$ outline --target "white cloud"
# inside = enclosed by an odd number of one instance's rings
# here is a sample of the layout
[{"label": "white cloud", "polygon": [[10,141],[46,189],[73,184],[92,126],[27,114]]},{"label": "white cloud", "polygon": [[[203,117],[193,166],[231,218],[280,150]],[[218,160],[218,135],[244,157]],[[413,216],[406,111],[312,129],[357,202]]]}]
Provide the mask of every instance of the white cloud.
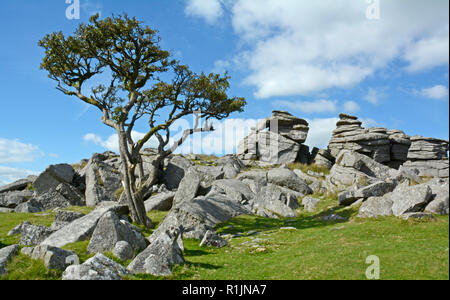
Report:
[{"label": "white cloud", "polygon": [[102,13],[103,4],[97,1],[88,0],[84,0],[82,1],[81,2],[81,6],[84,12],[91,16],[92,15],[94,15],[98,13],[101,17]]},{"label": "white cloud", "polygon": [[187,0],[187,4],[185,8],[185,14],[189,16],[194,16],[202,18],[208,23],[212,24],[223,15],[223,9],[220,0]]},{"label": "white cloud", "polygon": [[365,97],[364,95],[364,99],[370,103],[375,105],[379,103],[380,99],[381,98],[383,97],[383,93],[378,90],[374,88],[369,88],[368,92],[367,93]]},{"label": "white cloud", "polygon": [[381,126],[376,120],[369,118],[361,118],[360,120],[362,123],[362,127],[364,128],[368,128],[372,127]]},{"label": "white cloud", "polygon": [[359,111],[360,107],[359,106],[356,102],[352,101],[346,101],[343,106],[343,108],[346,112],[351,113],[353,113]]},{"label": "white cloud", "polygon": [[[83,140],[87,142],[91,142],[97,145],[101,146],[106,149],[117,153],[119,152],[119,148],[118,135],[116,134],[111,135],[105,140],[97,134],[89,133],[83,137]],[[158,143],[156,138],[151,138],[149,142],[144,145],[145,148],[153,148],[157,147]],[[132,137],[135,142],[144,137],[146,133],[141,133],[136,131],[132,131]]]},{"label": "white cloud", "polygon": [[[93,142],[95,144],[102,144],[103,142],[102,138],[99,136],[95,134],[91,133],[87,134],[83,137],[83,139],[84,141],[89,142]],[[102,146],[104,146],[103,144]]]},{"label": "white cloud", "polygon": [[436,85],[436,86],[429,88],[425,88],[421,90],[421,95],[423,96],[431,99],[442,100],[448,99],[449,93],[449,91],[447,87],[442,85]]},{"label": "white cloud", "polygon": [[332,131],[336,129],[336,125],[340,118],[318,118],[316,119],[306,119],[309,123],[310,131],[309,129],[308,137],[305,143],[307,145],[311,148],[316,147],[320,149],[326,149],[330,140],[332,135]]},{"label": "white cloud", "polygon": [[8,184],[15,181],[19,179],[25,178],[30,175],[37,175],[37,173],[33,171],[22,169],[8,167],[4,166],[0,166],[0,186]]},{"label": "white cloud", "polygon": [[411,0],[381,1],[381,20],[368,20],[365,15],[368,4],[364,1],[346,0],[337,1],[333,0],[309,1],[303,0],[236,0],[231,8],[233,28],[247,46],[246,50],[237,55],[250,73],[244,82],[256,87],[255,96],[261,98],[277,96],[304,95],[330,88],[346,88],[357,84],[395,61],[405,62],[407,70],[414,71],[448,64],[448,40],[449,30],[448,1],[444,0],[427,1]]},{"label": "white cloud", "polygon": [[41,156],[43,154],[39,151],[39,147],[31,144],[25,144],[16,139],[12,140],[0,138],[0,163],[8,163],[27,162],[31,162],[37,157]]},{"label": "white cloud", "polygon": [[[249,135],[251,128],[256,126],[259,120],[251,119],[227,119],[214,125],[215,131],[201,134],[197,133],[191,136],[177,149],[176,153],[214,154],[218,155],[234,153],[237,151],[237,147],[239,143],[245,136]],[[175,136],[173,140],[180,138]]]},{"label": "white cloud", "polygon": [[212,72],[217,73],[223,73],[226,71],[228,71],[231,66],[231,64],[229,61],[223,60],[218,60],[214,63],[214,67],[212,71]]},{"label": "white cloud", "polygon": [[327,100],[321,99],[323,100],[311,101],[312,102],[304,101],[299,101],[293,102],[282,100],[277,100],[272,102],[272,105],[278,108],[287,108],[291,110],[297,111],[308,114],[321,113],[332,113],[337,111],[337,101]]},{"label": "white cloud", "polygon": [[[332,132],[336,129],[336,125],[340,118],[316,118],[314,119],[306,119],[309,123],[310,130],[309,131],[307,140],[305,142],[306,145],[310,146],[311,151],[314,146],[320,149],[325,149],[327,148],[332,135]],[[378,122],[372,119],[368,118],[363,118],[359,120],[361,120],[363,124],[361,125],[365,128],[379,126]]]},{"label": "white cloud", "polygon": [[[250,119],[227,119],[222,121],[212,121],[215,129],[213,132],[201,133],[195,133],[187,138],[182,145],[177,148],[175,153],[217,154],[219,155],[232,153],[236,152],[238,144],[242,139],[250,133],[251,128],[256,126],[258,120]],[[88,133],[83,138],[84,141],[93,143],[111,151],[119,153],[118,137],[116,133],[105,139],[96,134]],[[185,130],[192,128],[192,124],[193,120],[179,119],[170,127],[171,133],[171,137],[167,148],[171,147],[175,141],[177,141],[182,137]],[[152,137],[145,147],[156,148],[159,144],[156,137]],[[134,142],[146,134],[133,131],[132,135]],[[201,122],[198,127],[204,127]]]},{"label": "white cloud", "polygon": [[434,67],[442,65],[449,65],[449,38],[448,33],[441,36],[434,36],[429,38],[423,39],[413,44],[407,48],[404,58],[409,62],[409,67],[408,65],[407,70],[413,72],[425,70]]}]

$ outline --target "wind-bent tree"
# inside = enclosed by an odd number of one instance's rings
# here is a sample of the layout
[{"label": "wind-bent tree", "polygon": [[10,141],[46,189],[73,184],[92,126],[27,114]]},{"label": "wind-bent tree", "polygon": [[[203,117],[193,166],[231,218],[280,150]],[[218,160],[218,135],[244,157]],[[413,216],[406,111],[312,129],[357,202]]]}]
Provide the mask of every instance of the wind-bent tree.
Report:
[{"label": "wind-bent tree", "polygon": [[[117,132],[122,166],[121,170],[122,182],[133,221],[151,227],[151,221],[146,215],[143,201],[150,188],[156,183],[163,160],[180,146],[186,138],[194,133],[214,130],[208,119],[225,119],[232,112],[241,112],[246,103],[244,98],[232,97],[227,96],[229,84],[227,75],[193,73],[188,67],[170,59],[169,52],[162,50],[159,44],[161,40],[156,31],[127,16],[110,17],[102,20],[95,14],[88,24],[81,24],[71,36],[65,37],[62,32],[53,33],[44,37],[38,44],[45,49],[45,56],[40,67],[48,72],[50,78],[56,81],[58,90],[69,96],[74,96],[83,101],[98,108],[102,112],[101,121]],[[186,130],[180,140],[174,142],[173,146],[169,147],[170,127],[175,121],[193,113],[197,119],[192,129]],[[148,175],[144,175],[141,151],[143,147],[154,136],[159,142],[157,154],[153,162]],[[139,119],[145,120],[149,126],[148,131],[142,139],[135,141],[132,137],[132,130]],[[174,79],[164,81],[159,77],[167,74]],[[205,119],[205,126],[200,128],[198,124],[201,118]]]}]

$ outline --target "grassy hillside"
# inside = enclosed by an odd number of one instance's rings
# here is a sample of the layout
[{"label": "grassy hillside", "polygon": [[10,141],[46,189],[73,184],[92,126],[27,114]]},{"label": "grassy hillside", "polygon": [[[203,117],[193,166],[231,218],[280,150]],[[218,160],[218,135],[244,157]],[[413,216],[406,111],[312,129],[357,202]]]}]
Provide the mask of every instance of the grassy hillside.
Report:
[{"label": "grassy hillside", "polygon": [[[449,279],[449,216],[439,217],[431,221],[406,221],[393,217],[374,219],[355,219],[356,209],[345,209],[333,206],[335,199],[328,199],[321,202],[317,213],[300,213],[297,219],[274,220],[252,216],[241,216],[217,227],[217,232],[239,236],[232,239],[227,247],[218,249],[199,246],[199,241],[185,240],[185,251],[186,265],[174,267],[174,274],[170,279],[300,279],[366,279],[365,274],[367,266],[366,259],[369,255],[376,255],[380,258],[381,279]],[[18,255],[8,266],[10,273],[2,279],[60,279],[61,271],[46,270],[41,262],[32,260],[23,255]],[[53,213],[39,214],[0,214],[0,248],[18,242],[18,236],[6,237],[7,232],[22,221],[28,220],[35,224],[50,225],[53,219]],[[88,242],[81,242],[64,247],[68,249],[75,250],[83,262],[91,256],[86,253]],[[322,217],[331,213],[336,213],[349,219],[347,221],[323,222]],[[163,219],[165,212],[151,212],[150,217],[157,223]],[[144,275],[126,279],[162,279]],[[145,230],[145,235],[150,235],[152,230]]]}]

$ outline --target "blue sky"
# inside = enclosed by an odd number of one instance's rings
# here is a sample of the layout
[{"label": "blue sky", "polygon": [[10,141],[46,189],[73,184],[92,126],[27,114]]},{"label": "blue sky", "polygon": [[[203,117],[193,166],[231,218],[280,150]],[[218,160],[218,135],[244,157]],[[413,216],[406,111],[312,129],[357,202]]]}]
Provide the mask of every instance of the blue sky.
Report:
[{"label": "blue sky", "polygon": [[[0,122],[0,185],[28,175],[41,172],[47,165],[64,162],[74,163],[94,153],[117,149],[114,132],[100,122],[99,112],[74,98],[64,96],[55,89],[55,84],[39,66],[44,53],[36,44],[45,34],[60,30],[67,34],[72,33],[80,22],[87,22],[90,16],[98,11],[102,17],[124,13],[136,17],[160,32],[163,48],[171,51],[174,57],[198,72],[222,72],[227,70],[232,78],[230,95],[246,97],[248,104],[243,114],[233,114],[226,122],[215,122],[216,132],[198,137],[180,149],[187,152],[191,144],[202,145],[193,151],[220,154],[233,152],[235,145],[255,120],[270,116],[273,109],[287,110],[295,115],[310,121],[311,128],[307,145],[325,148],[339,112],[346,112],[359,116],[367,127],[377,126],[404,130],[407,134],[428,136],[449,139],[449,0],[373,0],[370,4],[365,0],[325,0],[311,1],[289,0],[128,0],[80,0],[80,19],[67,19],[66,10],[75,0],[69,4],[64,0],[2,0],[0,14],[2,45],[0,49],[0,79],[2,111]],[[144,123],[136,128],[135,136],[139,137],[147,129]]]}]

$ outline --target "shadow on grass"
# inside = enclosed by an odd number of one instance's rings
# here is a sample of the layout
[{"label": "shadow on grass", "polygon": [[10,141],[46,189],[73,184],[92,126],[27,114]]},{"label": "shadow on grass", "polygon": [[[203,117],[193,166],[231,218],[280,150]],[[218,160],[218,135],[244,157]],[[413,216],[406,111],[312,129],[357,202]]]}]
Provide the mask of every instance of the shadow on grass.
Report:
[{"label": "shadow on grass", "polygon": [[195,249],[185,249],[184,251],[184,255],[190,257],[196,256],[200,256],[209,255],[210,253],[206,251]]},{"label": "shadow on grass", "polygon": [[196,270],[202,269],[211,270],[217,270],[223,267],[205,263],[195,263],[186,261],[183,265],[174,265],[172,268],[173,275],[167,277],[161,276],[157,276],[146,274],[138,274],[126,277],[123,279],[130,280],[187,280],[191,279],[196,274]]},{"label": "shadow on grass", "polygon": [[222,268],[222,266],[218,266],[206,263],[202,263],[196,262],[195,263],[191,262],[185,262],[185,265],[190,268],[199,268],[211,270],[216,270]]},{"label": "shadow on grass", "polygon": [[[314,214],[301,214],[298,218],[278,219],[273,219],[261,217],[249,216],[241,216],[233,219],[225,223],[219,224],[217,227],[217,233],[228,233],[230,234],[243,233],[251,231],[264,232],[273,230],[277,230],[282,227],[294,227],[298,229],[319,228],[349,222],[347,221],[357,213],[351,209],[345,209],[342,207],[336,207]],[[332,214],[336,214],[344,218],[344,220],[339,220],[327,221],[322,218]]]}]

